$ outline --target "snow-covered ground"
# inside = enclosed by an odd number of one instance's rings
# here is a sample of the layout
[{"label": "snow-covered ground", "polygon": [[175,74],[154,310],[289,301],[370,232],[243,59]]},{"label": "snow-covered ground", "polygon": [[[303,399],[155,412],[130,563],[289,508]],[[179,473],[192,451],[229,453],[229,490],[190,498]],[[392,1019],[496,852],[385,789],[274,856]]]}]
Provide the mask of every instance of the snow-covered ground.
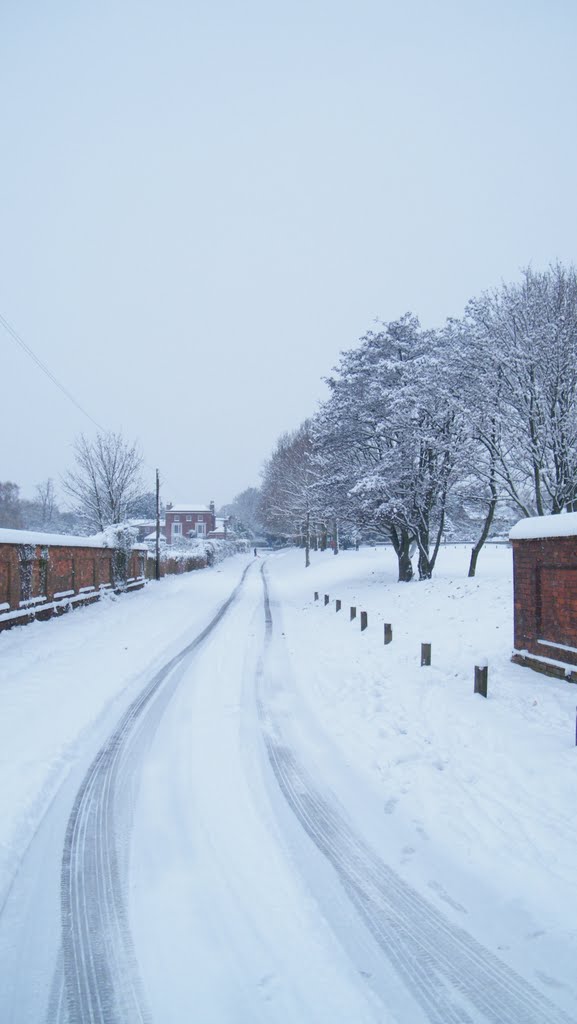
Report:
[{"label": "snow-covered ground", "polygon": [[98,605],[80,609],[61,618],[31,624],[0,633],[0,907],[19,858],[51,800],[73,766],[86,755],[86,751],[109,733],[127,704],[143,686],[143,680],[181,648],[205,626],[238,579],[248,558],[240,554],[211,569],[163,579],[132,595],[106,595]]},{"label": "snow-covered ground", "polygon": [[[152,583],[145,591],[0,635],[0,906],[22,855],[58,801],[59,790],[93,757],[139,692],[205,627],[250,564],[240,595],[199,649],[169,671],[165,688],[127,746],[113,812],[129,807],[122,837],[131,836],[122,864],[127,873],[131,945],[149,1010],[143,1019],[179,1024],[197,1016],[206,1022],[389,1021],[401,1024],[454,1020],[554,1022],[577,1018],[577,865],[575,708],[577,689],[512,664],[511,550],[503,546],[482,552],[476,579],[467,580],[468,551],[460,547],[442,549],[433,581],[398,585],[390,549],[315,553],[308,571],[301,551],[285,551],[265,558],[271,612],[265,629],[260,559],[236,556],[216,568]],[[419,926],[394,950],[408,959],[394,971],[362,917],[368,876],[375,877],[374,904],[384,921],[408,898]],[[471,977],[453,991],[446,961],[453,954],[470,964]],[[473,694],[473,668],[485,660],[489,667],[489,700]],[[429,978],[438,978],[428,997],[417,995],[419,957]],[[0,981],[0,1003],[5,1015],[17,997]],[[23,883],[41,869],[42,856],[28,857]],[[420,642],[432,643],[432,666],[420,667]],[[105,802],[92,808],[110,828],[114,819]],[[429,944],[436,935],[448,941],[437,962]],[[347,871],[361,872],[352,897],[346,895]],[[393,626],[393,643],[383,644],[383,622]],[[369,629],[360,633],[359,611],[368,611]],[[499,1005],[498,986],[517,1011]],[[65,1010],[53,1010],[53,1024],[66,1020]],[[495,994],[483,1011],[483,986]],[[0,926],[0,960],[8,948]],[[111,1012],[94,1020],[125,1021]],[[57,884],[62,845],[55,849]],[[349,605],[357,605],[357,619],[349,621]],[[342,828],[342,840],[324,846]]]},{"label": "snow-covered ground", "polygon": [[[484,549],[475,579],[467,579],[468,550],[455,546],[442,549],[433,581],[397,584],[393,551],[383,548],[318,555],[305,576],[290,551],[271,563],[271,579],[282,604],[283,628],[291,662],[302,748],[310,740],[309,763],[318,765],[323,750],[325,772],[333,765],[339,791],[349,793],[348,811],[357,810],[368,828],[367,807],[377,808],[372,833],[387,862],[464,927],[468,927],[490,947],[553,991],[563,991],[575,1014],[577,991],[577,750],[575,743],[577,688],[512,664],[512,553],[505,545]],[[473,694],[474,665],[488,663],[488,700]],[[432,643],[432,666],[420,667],[420,643]],[[383,645],[383,622],[393,624],[393,643]],[[358,617],[361,608],[368,611],[368,629],[361,634]],[[357,620],[349,621],[349,606],[357,606]],[[342,611],[335,612],[336,598],[342,601]],[[324,593],[332,599],[325,608]]]}]

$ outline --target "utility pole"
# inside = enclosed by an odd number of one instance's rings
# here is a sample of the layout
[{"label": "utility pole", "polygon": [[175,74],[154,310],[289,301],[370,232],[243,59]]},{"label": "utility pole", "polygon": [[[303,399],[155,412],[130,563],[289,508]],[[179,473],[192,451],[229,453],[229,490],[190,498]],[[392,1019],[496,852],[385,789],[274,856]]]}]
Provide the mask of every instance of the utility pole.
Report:
[{"label": "utility pole", "polygon": [[159,470],[156,468],[156,526],[155,549],[155,579],[160,581],[160,495],[159,474]]}]

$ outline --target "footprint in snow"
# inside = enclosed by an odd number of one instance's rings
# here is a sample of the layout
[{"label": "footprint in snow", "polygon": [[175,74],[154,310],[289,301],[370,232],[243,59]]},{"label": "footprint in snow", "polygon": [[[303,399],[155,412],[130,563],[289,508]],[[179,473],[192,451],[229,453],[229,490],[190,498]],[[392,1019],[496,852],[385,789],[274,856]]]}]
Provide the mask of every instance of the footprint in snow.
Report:
[{"label": "footprint in snow", "polygon": [[428,886],[431,889],[437,894],[439,898],[457,911],[466,914],[467,910],[449,895],[441,884],[435,881],[429,881]]},{"label": "footprint in snow", "polygon": [[535,970],[536,977],[544,984],[552,988],[559,989],[563,989],[567,987],[564,984],[551,976],[540,970]]}]

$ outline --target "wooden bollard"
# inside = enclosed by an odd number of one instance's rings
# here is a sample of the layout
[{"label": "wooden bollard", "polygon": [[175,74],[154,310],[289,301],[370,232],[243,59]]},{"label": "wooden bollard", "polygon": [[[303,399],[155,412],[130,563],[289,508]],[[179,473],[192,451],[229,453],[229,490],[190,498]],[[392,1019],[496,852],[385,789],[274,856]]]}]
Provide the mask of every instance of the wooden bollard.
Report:
[{"label": "wooden bollard", "polygon": [[360,616],[360,626],[362,632],[367,628],[368,624],[368,615],[366,611],[361,611]]},{"label": "wooden bollard", "polygon": [[475,666],[474,675],[474,693],[478,693],[487,698],[488,666]]},{"label": "wooden bollard", "polygon": [[350,621],[354,620],[356,618],[357,610],[355,606],[351,606],[350,609]]},{"label": "wooden bollard", "polygon": [[431,666],[431,643],[421,643],[421,666]]},{"label": "wooden bollard", "polygon": [[319,597],[319,592],[314,592],[314,600],[317,601],[318,601]]},{"label": "wooden bollard", "polygon": [[329,603],[329,595],[325,594],[324,597],[324,604],[326,607]]},{"label": "wooden bollard", "polygon": [[389,623],[384,623],[384,644],[386,645],[392,642],[392,625]]},{"label": "wooden bollard", "polygon": [[335,609],[337,613],[338,612],[341,610],[341,600],[337,599],[336,599],[335,603],[336,607]]}]

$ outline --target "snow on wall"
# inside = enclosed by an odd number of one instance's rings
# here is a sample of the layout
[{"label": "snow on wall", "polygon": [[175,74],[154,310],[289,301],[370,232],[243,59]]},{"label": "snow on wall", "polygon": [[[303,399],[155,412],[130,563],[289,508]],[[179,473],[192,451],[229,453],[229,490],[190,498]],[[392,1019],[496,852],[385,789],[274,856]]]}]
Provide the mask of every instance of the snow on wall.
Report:
[{"label": "snow on wall", "polygon": [[560,537],[577,536],[577,512],[562,514],[525,518],[518,522],[511,530],[509,534],[509,540],[538,539],[552,537]]},{"label": "snow on wall", "polygon": [[[36,545],[70,547],[99,548],[108,548],[115,545],[110,543],[108,536],[104,533],[93,536],[78,536],[47,533],[40,531],[31,531],[1,528],[0,533],[0,544]],[[146,545],[134,545],[134,549],[141,550],[146,550]]]}]

